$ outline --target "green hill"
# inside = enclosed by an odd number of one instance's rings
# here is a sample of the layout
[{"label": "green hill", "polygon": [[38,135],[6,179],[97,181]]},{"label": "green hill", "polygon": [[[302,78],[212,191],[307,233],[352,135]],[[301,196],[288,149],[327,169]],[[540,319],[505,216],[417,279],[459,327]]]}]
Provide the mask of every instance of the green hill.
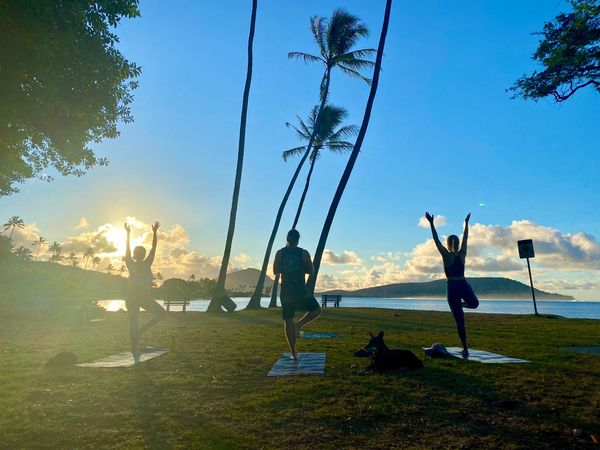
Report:
[{"label": "green hill", "polygon": [[[436,280],[431,282],[400,283],[361,289],[351,291],[343,290],[335,290],[324,292],[330,294],[340,294],[347,297],[386,298],[446,298],[446,280]],[[497,277],[482,277],[480,278],[469,278],[468,280],[478,297],[484,299],[531,299],[531,288],[527,285],[512,279]],[[572,296],[546,292],[535,288],[536,299],[545,300],[574,300]]]}]

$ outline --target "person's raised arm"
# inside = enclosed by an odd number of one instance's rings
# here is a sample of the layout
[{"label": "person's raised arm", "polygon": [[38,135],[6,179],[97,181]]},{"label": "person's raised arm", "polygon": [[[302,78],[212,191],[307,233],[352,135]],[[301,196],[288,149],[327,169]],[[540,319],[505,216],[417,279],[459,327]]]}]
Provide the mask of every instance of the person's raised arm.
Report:
[{"label": "person's raised arm", "polygon": [[127,263],[131,261],[132,260],[131,256],[130,241],[130,235],[131,229],[129,224],[125,222],[124,227],[126,231],[126,247],[125,262]]},{"label": "person's raised arm", "polygon": [[274,275],[279,275],[281,272],[281,251],[277,251],[277,252],[274,259],[273,267],[273,271]]},{"label": "person's raised arm", "polygon": [[441,255],[444,256],[447,252],[446,248],[443,245],[439,239],[438,234],[435,228],[434,223],[434,216],[426,212],[425,216],[428,221],[430,225],[431,230],[433,239],[436,246]]},{"label": "person's raised arm", "polygon": [[152,264],[154,260],[157,246],[157,230],[159,229],[160,225],[158,221],[156,221],[152,227],[153,234],[152,247],[150,252],[148,256],[145,261],[146,261],[150,264]]},{"label": "person's raised arm", "polygon": [[464,257],[466,257],[467,251],[468,234],[469,230],[469,221],[471,216],[471,212],[466,216],[465,221],[465,223],[462,241],[460,252],[460,254]]},{"label": "person's raised arm", "polygon": [[302,255],[303,262],[305,267],[305,273],[311,275],[313,274],[314,270],[314,268],[309,252],[305,250],[303,250]]}]

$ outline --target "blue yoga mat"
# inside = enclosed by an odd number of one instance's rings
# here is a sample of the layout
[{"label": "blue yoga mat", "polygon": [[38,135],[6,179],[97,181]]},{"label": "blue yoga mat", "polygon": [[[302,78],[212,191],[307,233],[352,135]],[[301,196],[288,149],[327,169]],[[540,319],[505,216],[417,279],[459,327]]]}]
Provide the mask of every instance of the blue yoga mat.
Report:
[{"label": "blue yoga mat", "polygon": [[282,376],[305,375],[320,375],[324,374],[326,357],[326,353],[299,353],[297,361],[290,359],[291,353],[283,353],[266,376]]}]

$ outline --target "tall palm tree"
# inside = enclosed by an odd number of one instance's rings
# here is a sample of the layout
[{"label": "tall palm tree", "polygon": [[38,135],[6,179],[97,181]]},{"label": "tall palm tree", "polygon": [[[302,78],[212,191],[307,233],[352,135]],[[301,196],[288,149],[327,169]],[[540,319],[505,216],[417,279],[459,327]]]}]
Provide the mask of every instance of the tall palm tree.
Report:
[{"label": "tall palm tree", "polygon": [[65,259],[74,267],[75,267],[78,265],[79,261],[79,259],[75,252],[70,252],[69,257],[68,255]]},{"label": "tall palm tree", "polygon": [[233,301],[225,292],[225,283],[230,257],[235,227],[244,156],[247,114],[252,75],[253,61],[253,43],[255,31],[257,4],[257,0],[252,0],[252,5],[250,26],[247,49],[247,70],[243,96],[240,124],[238,148],[238,155],[235,180],[227,236],[217,284],[214,293],[207,310],[209,312],[220,312],[224,306],[228,311],[234,311],[237,305]]},{"label": "tall palm tree", "polygon": [[23,219],[18,216],[13,216],[9,218],[9,219],[6,223],[2,225],[4,227],[3,232],[9,230],[7,229],[11,229],[10,236],[9,234],[9,239],[12,240],[12,238],[15,228],[23,229],[25,226]]},{"label": "tall palm tree", "polygon": [[95,257],[92,257],[92,269],[94,269],[95,271],[96,266],[101,262],[101,258],[97,256],[93,256]]},{"label": "tall palm tree", "polygon": [[34,240],[31,245],[33,246],[37,246],[37,250],[35,256],[34,261],[37,261],[37,258],[39,254],[39,252],[42,246],[47,244],[47,243],[46,239],[41,236],[39,236],[38,239]]},{"label": "tall palm tree", "polygon": [[380,38],[377,53],[372,83],[364,114],[362,123],[353,149],[339,183],[328,212],[318,243],[313,262],[314,266],[314,271],[309,277],[307,285],[311,293],[314,291],[322,257],[330,229],[338,206],[360,151],[367,131],[374,101],[378,87],[379,77],[389,22],[392,0],[386,0],[386,5]]},{"label": "tall palm tree", "polygon": [[95,252],[93,248],[92,247],[88,247],[83,253],[83,258],[85,261],[84,270],[88,269],[87,268],[87,265],[90,259],[90,258],[94,258],[95,254]]},{"label": "tall palm tree", "polygon": [[371,81],[361,74],[360,70],[370,67],[374,64],[368,58],[375,53],[374,49],[351,50],[361,38],[368,36],[368,29],[358,18],[342,9],[336,9],[329,19],[318,16],[311,17],[310,29],[319,50],[319,56],[301,52],[291,52],[287,55],[291,58],[302,59],[306,63],[315,62],[323,65],[325,69],[320,85],[320,105],[315,121],[315,126],[310,139],[294,173],[278,209],[275,221],[266,249],[260,274],[253,294],[246,308],[253,309],[260,308],[260,301],[264,287],[264,283],[272,249],[286,204],[299,174],[312,149],[316,133],[320,127],[321,115],[328,98],[332,71],[336,67],[348,76],[359,78],[368,83]]},{"label": "tall palm tree", "polygon": [[30,261],[33,257],[32,252],[29,248],[27,248],[22,245],[21,246],[14,250],[14,255],[26,261]]},{"label": "tall palm tree", "polygon": [[[341,153],[349,151],[353,148],[353,143],[341,140],[357,134],[358,128],[354,125],[348,125],[337,128],[347,116],[347,111],[342,107],[330,105],[325,105],[322,114],[321,123],[313,142],[313,149],[310,155],[310,164],[304,188],[299,203],[292,227],[294,230],[299,220],[310,184],[315,164],[324,148],[336,153]],[[293,128],[300,140],[309,141],[315,129],[318,106],[315,106],[309,116],[307,125],[298,115],[298,127],[286,122],[286,126]],[[285,162],[292,157],[302,155],[306,150],[306,146],[299,146],[286,151],[282,155]],[[280,275],[276,274],[271,293],[271,301],[268,307],[276,307],[277,290],[279,285]]]}]

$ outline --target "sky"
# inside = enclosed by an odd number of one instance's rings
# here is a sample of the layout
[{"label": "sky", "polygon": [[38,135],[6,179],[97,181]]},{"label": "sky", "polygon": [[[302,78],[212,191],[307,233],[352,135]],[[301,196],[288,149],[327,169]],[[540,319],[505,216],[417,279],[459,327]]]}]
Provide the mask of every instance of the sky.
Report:
[{"label": "sky", "polygon": [[[421,220],[425,210],[440,216],[440,235],[461,234],[465,214],[472,212],[467,276],[503,276],[527,282],[526,264],[518,258],[516,240],[533,238],[537,256],[532,262],[535,287],[573,295],[578,299],[600,299],[600,215],[597,208],[600,185],[597,132],[600,121],[600,97],[592,91],[581,91],[564,104],[515,100],[506,90],[518,77],[539,67],[531,60],[543,23],[569,8],[566,1],[439,1],[394,3],[380,81],[367,135],[329,236],[318,288],[355,288],[399,282],[432,280],[443,276],[441,261]],[[20,193],[0,199],[0,218],[19,215],[29,226],[15,234],[15,242],[29,245],[36,236],[63,243],[66,250],[78,252],[91,244],[103,259],[97,269],[118,261],[124,249],[122,223],[127,217],[134,226],[134,242],[149,244],[149,224],[158,219],[162,224],[156,268],[165,276],[216,276],[223,251],[235,172],[242,91],[246,69],[246,46],[251,2],[237,0],[168,2],[149,0],[140,2],[141,17],[123,22],[117,29],[123,54],[143,68],[132,108],[134,123],[120,125],[121,136],[93,146],[97,155],[109,158],[110,166],[96,168],[83,177],[59,177],[51,184],[35,180],[22,184]],[[328,16],[339,6],[360,17],[372,32],[357,47],[376,49],[385,2],[259,0],[244,168],[230,270],[261,266],[276,210],[295,167],[295,159],[284,163],[280,152],[301,144],[285,123],[307,115],[317,101],[322,67],[286,58],[289,51],[317,52],[308,27],[312,15]],[[348,157],[326,153],[318,162],[300,223],[301,245],[313,253],[330,203]],[[348,109],[347,123],[360,125],[369,89],[365,83],[336,72],[332,78],[330,102]],[[301,191],[298,183],[286,210],[275,245],[283,246]]]}]

